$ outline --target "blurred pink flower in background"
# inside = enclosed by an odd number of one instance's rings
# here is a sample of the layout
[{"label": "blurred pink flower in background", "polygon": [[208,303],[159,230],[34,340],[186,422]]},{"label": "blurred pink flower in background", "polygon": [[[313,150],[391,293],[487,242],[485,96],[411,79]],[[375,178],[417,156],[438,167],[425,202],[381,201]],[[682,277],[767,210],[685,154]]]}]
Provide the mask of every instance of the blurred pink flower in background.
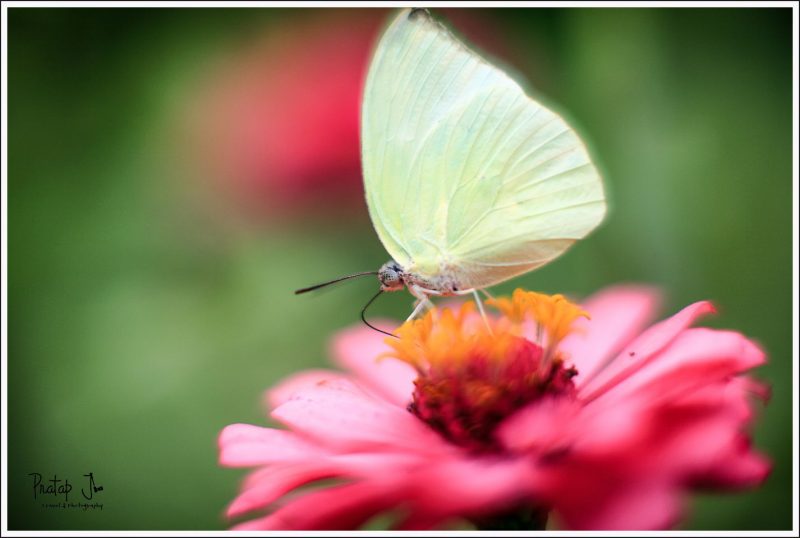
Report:
[{"label": "blurred pink flower in background", "polygon": [[[715,311],[709,302],[699,302],[650,327],[659,299],[654,289],[636,286],[610,288],[588,299],[580,308],[563,299],[517,290],[511,298],[492,302],[504,315],[490,317],[490,331],[469,302],[459,310],[442,308],[396,330],[401,339],[387,339],[366,328],[352,328],[335,337],[332,355],[348,372],[320,370],[302,372],[282,382],[266,394],[272,417],[288,430],[237,424],[226,427],[219,436],[220,464],[232,467],[261,466],[248,477],[226,514],[233,519],[250,512],[268,510],[267,514],[238,525],[236,529],[356,529],[378,514],[391,513],[398,529],[429,529],[467,520],[482,528],[542,528],[549,511],[561,527],[576,529],[665,529],[678,523],[686,493],[697,488],[731,490],[759,485],[769,473],[770,462],[751,449],[746,429],[752,418],[750,396],[767,397],[767,387],[742,374],[766,361],[763,351],[739,332],[691,327],[697,318]],[[299,487],[333,477],[314,488]]]},{"label": "blurred pink flower in background", "polygon": [[[197,173],[212,183],[218,191],[251,215],[287,214],[299,209],[364,210],[360,168],[359,120],[360,94],[372,49],[389,11],[384,9],[321,9],[286,13],[265,30],[262,36],[236,51],[207,73],[189,107],[187,129],[191,142],[187,156]],[[464,33],[491,52],[506,51],[489,21],[476,10],[442,10]]]}]

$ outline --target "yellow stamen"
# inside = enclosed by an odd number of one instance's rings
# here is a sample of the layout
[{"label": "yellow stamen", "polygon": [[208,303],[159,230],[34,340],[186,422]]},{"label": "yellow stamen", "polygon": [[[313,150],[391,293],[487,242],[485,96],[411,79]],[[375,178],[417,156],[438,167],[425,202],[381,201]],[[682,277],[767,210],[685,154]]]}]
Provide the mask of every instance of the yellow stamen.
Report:
[{"label": "yellow stamen", "polygon": [[507,350],[522,333],[522,324],[528,321],[535,322],[538,330],[546,334],[547,342],[537,342],[553,352],[558,343],[571,331],[573,322],[580,316],[588,317],[587,313],[561,295],[549,295],[517,289],[510,298],[488,299],[487,304],[496,307],[504,316],[499,318],[488,317],[484,320],[475,314],[475,304],[471,301],[463,303],[458,310],[447,308],[429,312],[421,318],[406,322],[395,332],[399,338],[387,338],[386,342],[394,349],[386,354],[398,358],[410,364],[421,372],[430,367],[440,367],[448,364],[456,367],[477,354],[491,361],[503,360]]},{"label": "yellow stamen", "polygon": [[548,338],[548,347],[553,348],[568,334],[572,331],[572,325],[577,318],[582,317],[590,318],[588,313],[566,299],[563,295],[557,294],[552,296],[520,289],[516,289],[510,300],[506,298],[490,299],[487,303],[497,308],[515,323],[519,324],[527,320],[534,321],[539,328],[543,329]]},{"label": "yellow stamen", "polygon": [[[476,350],[482,350],[489,359],[501,359],[509,343],[508,322],[502,319],[498,320],[487,318],[486,322],[475,314],[475,305],[472,301],[463,303],[458,310],[440,309],[437,315],[433,312],[429,312],[421,318],[404,323],[396,332],[398,338],[386,338],[387,343],[394,349],[387,354],[399,358],[421,371],[429,367],[443,366],[447,364],[458,365],[474,356]],[[498,336],[494,337],[493,330],[498,332]]]}]

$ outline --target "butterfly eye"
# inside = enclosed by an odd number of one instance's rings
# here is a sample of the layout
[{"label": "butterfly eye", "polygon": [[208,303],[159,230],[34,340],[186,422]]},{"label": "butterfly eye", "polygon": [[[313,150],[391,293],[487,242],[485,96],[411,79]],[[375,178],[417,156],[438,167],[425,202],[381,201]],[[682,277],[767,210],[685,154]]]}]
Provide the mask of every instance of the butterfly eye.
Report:
[{"label": "butterfly eye", "polygon": [[395,261],[391,261],[383,265],[377,274],[384,290],[392,290],[401,288],[403,285],[402,276],[403,270]]}]

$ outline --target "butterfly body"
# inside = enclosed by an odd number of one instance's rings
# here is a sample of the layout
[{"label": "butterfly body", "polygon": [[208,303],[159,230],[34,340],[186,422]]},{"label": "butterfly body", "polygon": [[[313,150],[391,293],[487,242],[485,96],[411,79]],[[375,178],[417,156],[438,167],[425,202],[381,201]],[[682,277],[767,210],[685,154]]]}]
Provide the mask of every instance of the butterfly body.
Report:
[{"label": "butterfly body", "polygon": [[459,295],[472,289],[465,289],[460,283],[459,276],[454,267],[443,266],[435,273],[430,276],[426,276],[417,272],[413,268],[408,270],[404,268],[393,259],[382,266],[378,273],[382,291],[396,291],[406,287],[410,289],[423,290],[432,294],[446,296]]}]

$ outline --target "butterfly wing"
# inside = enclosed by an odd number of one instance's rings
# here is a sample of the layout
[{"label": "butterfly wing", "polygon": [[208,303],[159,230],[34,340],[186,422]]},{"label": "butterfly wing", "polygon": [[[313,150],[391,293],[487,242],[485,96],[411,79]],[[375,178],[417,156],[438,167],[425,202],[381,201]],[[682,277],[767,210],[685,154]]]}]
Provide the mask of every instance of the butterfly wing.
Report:
[{"label": "butterfly wing", "polygon": [[601,179],[576,133],[559,116],[528,97],[515,81],[460,42],[424,10],[403,10],[387,28],[375,51],[367,77],[362,106],[362,160],[367,201],[374,226],[387,251],[405,268],[431,277],[449,271],[463,287],[487,287],[547,263],[597,226],[606,213]]}]

